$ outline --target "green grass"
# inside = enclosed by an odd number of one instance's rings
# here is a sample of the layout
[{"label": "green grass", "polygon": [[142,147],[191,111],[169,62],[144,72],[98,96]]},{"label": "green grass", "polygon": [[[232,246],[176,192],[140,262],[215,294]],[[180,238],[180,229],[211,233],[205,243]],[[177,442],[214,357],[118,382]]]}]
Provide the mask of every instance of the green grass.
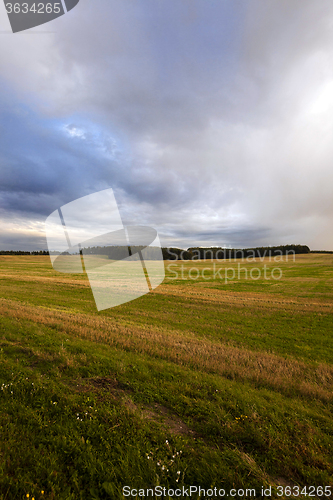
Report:
[{"label": "green grass", "polygon": [[[0,500],[13,500],[26,498],[69,499],[121,499],[123,486],[146,488],[159,485],[172,488],[199,484],[202,488],[255,488],[259,499],[262,486],[272,486],[272,497],[278,499],[276,486],[324,486],[333,484],[332,422],[333,356],[332,341],[333,323],[333,255],[312,254],[284,262],[241,262],[241,268],[281,267],[282,279],[246,279],[244,268],[237,277],[238,262],[215,262],[216,268],[236,268],[236,279],[226,281],[214,276],[214,262],[167,262],[167,278],[154,292],[132,302],[97,313],[86,275],[61,274],[53,270],[48,257],[0,256]],[[200,279],[193,279],[191,268],[199,269]]]}]

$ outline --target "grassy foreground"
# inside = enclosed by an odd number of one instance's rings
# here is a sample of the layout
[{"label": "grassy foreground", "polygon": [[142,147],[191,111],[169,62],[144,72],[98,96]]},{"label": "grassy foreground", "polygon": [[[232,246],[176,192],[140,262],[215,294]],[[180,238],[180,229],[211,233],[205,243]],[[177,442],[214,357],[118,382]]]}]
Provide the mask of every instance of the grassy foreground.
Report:
[{"label": "grassy foreground", "polygon": [[[167,278],[155,291],[135,301],[97,313],[86,275],[61,274],[54,271],[47,256],[0,256],[0,499],[124,499],[123,487],[150,488],[159,485],[171,489],[199,485],[204,489],[224,489],[226,498],[232,488],[239,490],[233,498],[263,498],[262,489],[272,487],[271,498],[304,498],[332,498],[324,488],[333,484],[333,431],[332,408],[333,392],[333,255],[309,254],[275,263],[267,258],[254,262],[166,262]],[[211,498],[209,491],[205,496],[194,492],[190,498]]]}]

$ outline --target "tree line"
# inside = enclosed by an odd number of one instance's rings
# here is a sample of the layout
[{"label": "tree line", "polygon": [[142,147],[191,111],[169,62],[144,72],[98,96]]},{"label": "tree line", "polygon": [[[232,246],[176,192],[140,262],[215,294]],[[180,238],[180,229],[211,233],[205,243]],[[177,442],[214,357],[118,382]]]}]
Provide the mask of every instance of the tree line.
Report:
[{"label": "tree line", "polygon": [[20,250],[16,251],[12,250],[9,251],[5,250],[0,250],[0,255],[49,255],[49,252],[45,250],[37,251],[24,251]]},{"label": "tree line", "polygon": [[[174,247],[165,247],[161,249],[157,247],[131,246],[133,247],[121,246],[99,246],[84,248],[79,253],[86,255],[103,255],[113,260],[121,260],[129,256],[134,260],[138,260],[141,258],[149,260],[160,260],[162,251],[163,260],[204,260],[248,258],[269,257],[274,257],[284,255],[305,254],[310,253],[309,247],[305,245],[298,245],[292,244],[286,245],[240,249],[236,249],[221,247],[191,247],[187,249],[183,249]],[[49,252],[45,250],[37,251],[7,251],[1,250],[0,255],[49,255]],[[53,254],[61,254],[57,252],[50,252]],[[68,251],[63,253],[69,255]]]},{"label": "tree line", "polygon": [[212,260],[218,259],[220,260],[227,259],[269,257],[274,257],[284,255],[305,254],[310,253],[309,247],[305,245],[298,245],[292,244],[290,245],[286,245],[240,249],[236,249],[219,247],[192,247],[185,250],[177,248],[163,248],[162,251],[164,260]]}]

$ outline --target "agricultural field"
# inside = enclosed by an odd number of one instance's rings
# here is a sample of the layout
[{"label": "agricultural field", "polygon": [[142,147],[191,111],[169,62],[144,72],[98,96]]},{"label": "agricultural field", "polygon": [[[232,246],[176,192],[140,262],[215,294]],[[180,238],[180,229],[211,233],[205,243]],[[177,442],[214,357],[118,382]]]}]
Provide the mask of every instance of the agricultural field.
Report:
[{"label": "agricultural field", "polygon": [[87,277],[81,274],[61,274],[53,269],[48,256],[0,256],[0,500],[31,499],[82,500],[135,498],[124,496],[124,486],[135,490],[165,486],[166,496],[157,498],[173,498],[166,491],[198,486],[206,490],[205,496],[193,490],[192,499],[210,498],[210,489],[225,490],[225,498],[264,498],[263,489],[271,489],[270,498],[330,498],[329,487],[333,485],[333,254],[308,254],[281,258],[276,262],[267,258],[254,261],[165,261],[166,277],[162,285],[147,295],[117,307],[97,312]]}]

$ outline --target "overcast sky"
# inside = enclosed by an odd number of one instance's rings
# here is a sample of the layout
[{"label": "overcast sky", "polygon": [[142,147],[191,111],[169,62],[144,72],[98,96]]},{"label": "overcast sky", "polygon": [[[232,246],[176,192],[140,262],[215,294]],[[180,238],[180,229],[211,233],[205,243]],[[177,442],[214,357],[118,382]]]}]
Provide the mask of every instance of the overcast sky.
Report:
[{"label": "overcast sky", "polygon": [[44,220],[57,208],[78,198],[109,187],[113,188],[124,224],[152,225],[158,232],[163,246],[223,246],[242,247],[296,243],[309,245],[311,249],[333,249],[333,2],[328,0],[82,0],[73,10],[52,22],[25,32],[12,35],[3,2],[0,11],[0,249],[45,249]]}]

